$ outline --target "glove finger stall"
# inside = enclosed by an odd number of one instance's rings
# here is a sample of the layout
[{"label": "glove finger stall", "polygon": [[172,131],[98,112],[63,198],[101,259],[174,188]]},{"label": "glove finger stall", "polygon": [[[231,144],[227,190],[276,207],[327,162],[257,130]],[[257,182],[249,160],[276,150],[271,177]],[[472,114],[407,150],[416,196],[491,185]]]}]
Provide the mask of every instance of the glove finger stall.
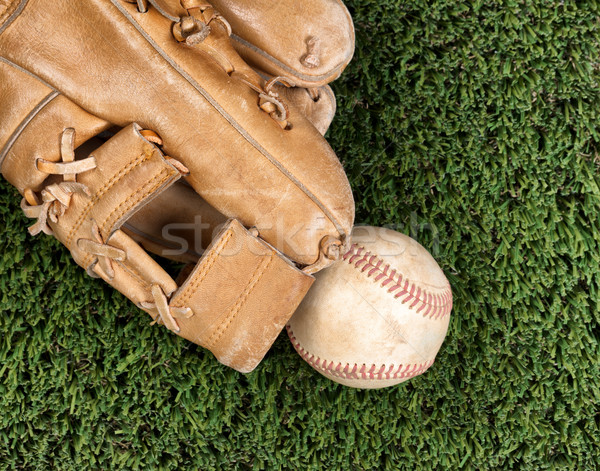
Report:
[{"label": "glove finger stall", "polygon": [[[258,227],[262,238],[302,265],[314,264],[320,257],[319,242],[329,236],[345,242],[354,218],[352,197],[346,177],[336,156],[315,128],[298,114],[290,118],[291,129],[282,129],[270,114],[261,109],[261,98],[254,84],[261,81],[250,73],[225,39],[214,42],[208,49],[222,48],[215,53],[176,41],[172,34],[173,22],[151,7],[146,14],[138,12],[136,6],[122,1],[92,1],[79,4],[66,1],[28,0],[20,14],[0,35],[0,55],[40,78],[98,120],[123,128],[134,121],[162,136],[164,152],[180,160],[190,171],[187,181],[213,206],[228,217],[236,217],[247,227]],[[222,67],[222,62],[229,62],[247,81]],[[26,54],[22,53],[22,37],[30,38]],[[212,30],[218,39],[224,32],[217,24]],[[81,129],[82,134],[94,132]]]}]

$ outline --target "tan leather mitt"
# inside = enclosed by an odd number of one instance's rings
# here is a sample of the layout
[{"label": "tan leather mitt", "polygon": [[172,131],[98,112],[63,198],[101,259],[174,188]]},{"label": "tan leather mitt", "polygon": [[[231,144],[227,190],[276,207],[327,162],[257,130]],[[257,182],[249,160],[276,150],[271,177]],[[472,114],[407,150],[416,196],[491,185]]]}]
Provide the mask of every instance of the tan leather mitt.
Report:
[{"label": "tan leather mitt", "polygon": [[[89,274],[104,279],[168,329],[211,350],[222,363],[244,372],[251,371],[260,361],[312,283],[312,273],[333,263],[348,244],[355,211],[348,182],[338,159],[318,131],[295,109],[273,90],[278,79],[265,81],[240,58],[229,41],[230,26],[214,8],[203,1],[182,0],[180,5],[112,0],[0,0],[0,170],[23,195],[22,208],[27,216],[36,219],[29,231],[55,235]],[[177,182],[181,180],[227,218],[192,271],[175,281],[121,228],[144,207],[152,217],[177,210],[177,200],[159,198]],[[109,129],[113,136],[97,148],[91,139]]]}]

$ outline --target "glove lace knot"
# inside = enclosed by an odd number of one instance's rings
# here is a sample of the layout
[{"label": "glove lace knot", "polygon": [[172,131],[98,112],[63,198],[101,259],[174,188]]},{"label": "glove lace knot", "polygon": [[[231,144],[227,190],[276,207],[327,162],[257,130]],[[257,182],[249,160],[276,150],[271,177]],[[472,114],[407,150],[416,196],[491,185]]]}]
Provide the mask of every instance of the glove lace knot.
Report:
[{"label": "glove lace knot", "polygon": [[49,235],[53,235],[53,231],[48,224],[49,221],[56,223],[69,207],[73,194],[77,193],[90,196],[88,188],[83,184],[76,181],[77,174],[96,168],[96,159],[92,156],[75,162],[74,144],[75,140],[75,130],[71,128],[66,128],[61,135],[60,162],[48,161],[40,158],[36,159],[36,166],[38,170],[50,175],[62,175],[64,181],[47,186],[41,192],[41,201],[32,189],[26,189],[21,204],[21,208],[27,217],[37,219],[36,223],[28,229],[31,235],[36,235],[42,232]]},{"label": "glove lace knot", "polygon": [[[211,25],[215,22],[220,22],[227,32],[228,37],[233,33],[228,21],[215,10],[213,6],[200,0],[180,0],[181,5],[189,15],[179,18],[170,14],[160,7],[156,0],[127,0],[131,3],[137,3],[139,13],[145,13],[148,9],[148,4],[152,5],[161,15],[173,22],[172,33],[176,40],[189,46],[198,46],[202,45],[212,32]],[[272,87],[278,82],[286,86],[296,86],[290,78],[282,77],[275,77],[271,79],[264,86],[256,82],[263,81],[258,76],[256,80],[252,80],[243,73],[235,70],[233,63],[226,55],[221,53],[213,45],[209,44],[200,47],[206,52],[211,55],[227,74],[240,80],[258,93],[258,106],[279,124],[281,128],[287,130],[293,127],[288,121],[289,109]],[[309,56],[308,61],[314,63],[314,55],[318,53],[320,43],[316,39],[309,42]]]},{"label": "glove lace knot", "polygon": [[87,268],[88,275],[94,278],[98,278],[98,275],[92,270],[97,263],[109,280],[114,279],[115,274],[113,265],[113,261],[125,261],[127,257],[126,252],[119,248],[106,244],[101,234],[97,224],[94,220],[92,224],[92,239],[78,239],[77,244],[78,248],[92,255],[96,256],[96,260]]},{"label": "glove lace knot", "polygon": [[142,302],[141,307],[149,312],[153,318],[151,325],[159,324],[163,324],[170,330],[176,333],[180,333],[180,327],[176,320],[178,318],[182,319],[187,319],[193,316],[193,312],[190,308],[184,307],[173,307],[169,305],[168,299],[162,288],[157,284],[153,284],[151,288],[151,293],[154,301],[149,302]]},{"label": "glove lace knot", "polygon": [[278,76],[272,78],[265,83],[264,88],[254,83],[244,74],[233,70],[229,75],[241,81],[259,94],[259,107],[278,123],[282,128],[287,130],[292,128],[292,124],[288,121],[289,115],[289,109],[285,103],[274,89],[275,85],[280,84],[286,87],[294,87],[295,83],[290,77]]},{"label": "glove lace knot", "polygon": [[319,67],[320,63],[321,43],[320,39],[316,37],[310,37],[307,41],[307,53],[301,58],[301,62],[305,67],[313,69]]}]

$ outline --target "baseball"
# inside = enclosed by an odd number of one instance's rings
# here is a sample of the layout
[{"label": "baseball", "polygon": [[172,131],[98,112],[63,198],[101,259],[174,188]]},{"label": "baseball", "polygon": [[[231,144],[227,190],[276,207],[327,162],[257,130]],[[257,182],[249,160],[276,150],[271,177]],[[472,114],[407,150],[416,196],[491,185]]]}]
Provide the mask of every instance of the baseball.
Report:
[{"label": "baseball", "polygon": [[387,229],[368,226],[358,226],[353,230],[351,248],[336,264],[316,274],[316,281],[287,325],[288,334],[295,349],[312,367],[329,379],[347,386],[359,388],[380,388],[395,385],[425,372],[433,363],[447,332],[452,304],[452,295],[449,282],[433,257],[418,243],[406,235]]}]

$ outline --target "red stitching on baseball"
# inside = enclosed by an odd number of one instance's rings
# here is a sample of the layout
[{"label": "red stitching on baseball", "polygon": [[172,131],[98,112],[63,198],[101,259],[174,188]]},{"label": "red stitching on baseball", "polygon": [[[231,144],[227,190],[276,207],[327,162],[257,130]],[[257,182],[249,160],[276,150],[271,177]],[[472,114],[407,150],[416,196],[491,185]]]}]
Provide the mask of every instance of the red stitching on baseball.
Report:
[{"label": "red stitching on baseball", "polygon": [[286,325],[286,330],[293,346],[301,357],[310,365],[314,368],[328,375],[347,379],[366,380],[384,380],[407,379],[422,374],[434,363],[434,359],[421,364],[399,365],[396,369],[393,364],[387,366],[384,364],[379,366],[375,364],[368,366],[365,363],[360,366],[357,364],[352,365],[348,363],[344,364],[340,362],[336,364],[332,361],[319,358],[304,349],[294,335],[290,325]]},{"label": "red stitching on baseball", "polygon": [[410,302],[409,308],[416,308],[416,312],[423,312],[423,316],[435,319],[440,319],[450,314],[452,307],[452,298],[449,284],[441,294],[429,292],[407,279],[403,281],[403,276],[387,264],[382,267],[384,261],[356,244],[352,244],[348,252],[343,256],[343,260],[354,266],[362,272],[368,271],[367,276],[371,277],[375,274],[373,281],[384,287],[391,286],[386,290],[396,298],[405,297],[400,301],[404,304]]}]

